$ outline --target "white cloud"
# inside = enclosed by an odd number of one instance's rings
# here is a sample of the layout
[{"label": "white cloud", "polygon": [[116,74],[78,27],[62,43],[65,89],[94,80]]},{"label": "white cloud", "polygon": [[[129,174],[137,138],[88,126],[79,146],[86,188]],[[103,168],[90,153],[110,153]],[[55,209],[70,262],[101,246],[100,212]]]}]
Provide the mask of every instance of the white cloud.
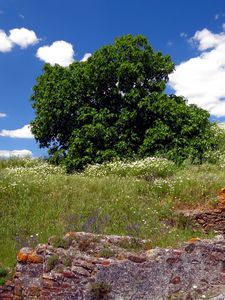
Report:
[{"label": "white cloud", "polygon": [[12,42],[4,31],[0,29],[0,52],[7,52],[11,51],[12,47],[13,47],[13,43]]},{"label": "white cloud", "polygon": [[30,45],[34,45],[35,44],[39,41],[34,31],[33,30],[29,30],[25,28],[15,28],[10,30],[9,38],[14,44],[18,45],[22,48],[26,48]]},{"label": "white cloud", "polygon": [[82,59],[81,58],[81,62],[87,61],[88,58],[92,56],[92,54],[90,53],[85,53]]},{"label": "white cloud", "polygon": [[220,14],[216,14],[214,17],[215,20],[218,20],[220,16]]},{"label": "white cloud", "polygon": [[188,36],[187,33],[183,32],[181,32],[180,35],[180,37],[185,38],[189,37]]},{"label": "white cloud", "polygon": [[74,52],[72,44],[69,43],[64,41],[56,41],[50,46],[44,46],[39,48],[36,54],[37,57],[41,60],[52,65],[58,64],[64,67],[65,67],[71,64],[74,60]]},{"label": "white cloud", "polygon": [[170,75],[169,85],[174,89],[176,94],[185,96],[188,100],[189,104],[195,104],[209,111],[213,115],[219,117],[225,116],[225,41],[225,33],[223,32],[216,35],[207,29],[200,30],[202,31],[197,31],[192,39],[195,41],[197,47],[201,53],[196,57],[192,58],[177,65],[174,73]]},{"label": "white cloud", "polygon": [[221,18],[225,17],[225,13],[219,13],[221,14],[216,14],[214,17],[215,20],[217,20]]},{"label": "white cloud", "polygon": [[0,111],[0,118],[6,117],[6,114],[5,113],[1,113]]},{"label": "white cloud", "polygon": [[36,44],[39,40],[36,35],[34,31],[24,28],[14,28],[9,31],[9,35],[6,34],[6,32],[0,29],[0,52],[10,52],[14,46],[15,45],[19,45],[22,49],[26,48],[30,45],[32,45]]},{"label": "white cloud", "polygon": [[22,128],[14,130],[8,130],[4,129],[0,131],[0,136],[4,137],[17,138],[24,138],[29,139],[34,138],[31,132],[30,126],[28,125],[26,125],[22,127]]},{"label": "white cloud", "polygon": [[30,157],[32,156],[32,152],[29,150],[24,149],[22,150],[0,150],[0,158],[4,158],[17,157],[25,157],[30,156]]},{"label": "white cloud", "polygon": [[205,28],[205,29],[196,32],[193,38],[192,38],[189,40],[196,44],[199,50],[202,51],[212,48],[214,48],[224,42],[225,42],[225,37],[224,33],[216,34],[212,33],[212,32]]}]

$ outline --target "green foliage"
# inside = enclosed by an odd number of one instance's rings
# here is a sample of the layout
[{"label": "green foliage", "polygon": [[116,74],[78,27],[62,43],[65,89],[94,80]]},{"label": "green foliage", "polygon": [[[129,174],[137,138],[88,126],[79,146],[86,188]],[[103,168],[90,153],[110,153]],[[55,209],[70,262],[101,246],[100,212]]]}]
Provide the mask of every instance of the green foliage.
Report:
[{"label": "green foliage", "polygon": [[137,251],[137,252],[143,249],[143,245],[139,239],[135,238],[127,239],[128,238],[124,238],[122,239],[118,242],[118,246],[129,251]]},{"label": "green foliage", "polygon": [[10,276],[9,275],[9,270],[1,266],[0,267],[0,286],[5,284],[7,280],[8,280]]},{"label": "green foliage", "polygon": [[0,277],[6,277],[8,274],[8,270],[2,267],[0,267]]},{"label": "green foliage", "polygon": [[95,282],[91,284],[91,287],[92,299],[99,300],[108,299],[107,295],[111,290],[111,288],[107,283],[103,282]]},{"label": "green foliage", "polygon": [[115,257],[116,253],[116,252],[111,249],[110,248],[109,246],[105,245],[104,246],[99,253],[100,258],[101,257],[108,258],[106,259],[113,257]]},{"label": "green foliage", "polygon": [[2,286],[6,283],[6,279],[2,278],[0,278],[0,286]]},{"label": "green foliage", "polygon": [[64,257],[63,261],[63,265],[67,267],[71,267],[72,266],[73,258],[71,257],[65,256],[67,257]]},{"label": "green foliage", "polygon": [[71,240],[69,239],[64,238],[56,236],[55,236],[53,237],[52,237],[51,241],[51,245],[56,248],[62,248],[67,249],[69,248],[71,244]]},{"label": "green foliage", "polygon": [[59,257],[56,255],[52,255],[54,256],[50,256],[47,261],[47,267],[50,272],[59,262]]},{"label": "green foliage", "polygon": [[112,160],[113,157],[131,159],[156,155],[162,155],[180,162],[188,158],[201,163],[205,151],[215,148],[214,141],[210,138],[211,132],[211,125],[208,119],[209,113],[193,105],[187,106],[185,98],[164,94],[168,76],[175,68],[169,56],[163,56],[161,52],[154,52],[146,38],[140,35],[135,36],[127,35],[115,40],[114,44],[105,46],[98,50],[85,62],[75,62],[66,68],[56,66],[45,65],[41,76],[37,78],[37,82],[33,89],[32,104],[35,111],[35,118],[32,123],[32,132],[41,147],[48,147],[51,161],[57,164],[61,163],[66,165],[68,171],[80,170],[88,164],[99,163]]}]

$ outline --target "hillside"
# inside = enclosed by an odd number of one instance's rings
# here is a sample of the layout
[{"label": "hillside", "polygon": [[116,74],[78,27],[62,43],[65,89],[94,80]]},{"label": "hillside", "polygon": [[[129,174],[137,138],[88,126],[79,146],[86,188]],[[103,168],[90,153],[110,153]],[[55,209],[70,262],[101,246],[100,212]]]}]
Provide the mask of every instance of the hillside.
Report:
[{"label": "hillside", "polygon": [[190,208],[204,208],[213,206],[216,201],[217,192],[224,186],[225,181],[224,164],[205,164],[196,166],[188,164],[178,167],[172,162],[165,159],[155,158],[148,158],[144,160],[128,163],[118,161],[110,164],[90,166],[82,173],[67,175],[62,168],[52,166],[41,160],[18,159],[0,160],[0,209],[1,213],[0,224],[0,264],[5,267],[13,267],[15,263],[16,251],[25,246],[35,246],[41,242],[46,242],[50,236],[55,235],[60,236],[69,231],[81,231],[106,234],[128,235],[152,240],[151,247],[160,246],[174,246],[195,236],[204,237],[203,233],[193,231],[182,218],[177,217],[174,213],[175,209]]}]

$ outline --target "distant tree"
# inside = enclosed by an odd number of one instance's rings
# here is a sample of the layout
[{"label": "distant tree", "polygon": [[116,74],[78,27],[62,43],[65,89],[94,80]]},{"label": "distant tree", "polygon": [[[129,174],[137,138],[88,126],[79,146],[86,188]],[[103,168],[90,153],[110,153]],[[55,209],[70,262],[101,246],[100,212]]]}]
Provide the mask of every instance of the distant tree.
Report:
[{"label": "distant tree", "polygon": [[65,164],[70,171],[82,169],[86,165],[92,163],[100,163],[110,160],[115,157],[122,158],[128,158],[143,157],[151,155],[163,155],[179,161],[189,157],[201,160],[203,154],[213,143],[210,139],[210,132],[211,126],[208,112],[193,105],[188,106],[184,98],[164,93],[169,74],[174,70],[174,65],[169,56],[163,56],[161,52],[154,52],[146,38],[140,35],[136,36],[127,35],[115,40],[114,44],[105,46],[98,50],[85,62],[75,62],[66,68],[57,65],[53,66],[46,64],[43,70],[43,74],[38,78],[31,97],[32,105],[35,111],[35,118],[32,123],[32,132],[42,148],[47,146],[52,161]]}]

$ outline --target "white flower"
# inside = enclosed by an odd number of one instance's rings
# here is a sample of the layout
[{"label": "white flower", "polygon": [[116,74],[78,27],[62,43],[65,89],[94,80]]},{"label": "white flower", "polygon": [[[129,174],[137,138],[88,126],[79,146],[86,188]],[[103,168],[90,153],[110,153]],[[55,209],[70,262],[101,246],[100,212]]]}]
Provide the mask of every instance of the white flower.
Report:
[{"label": "white flower", "polygon": [[193,289],[197,289],[198,288],[197,285],[193,285],[193,287],[192,285]]}]

